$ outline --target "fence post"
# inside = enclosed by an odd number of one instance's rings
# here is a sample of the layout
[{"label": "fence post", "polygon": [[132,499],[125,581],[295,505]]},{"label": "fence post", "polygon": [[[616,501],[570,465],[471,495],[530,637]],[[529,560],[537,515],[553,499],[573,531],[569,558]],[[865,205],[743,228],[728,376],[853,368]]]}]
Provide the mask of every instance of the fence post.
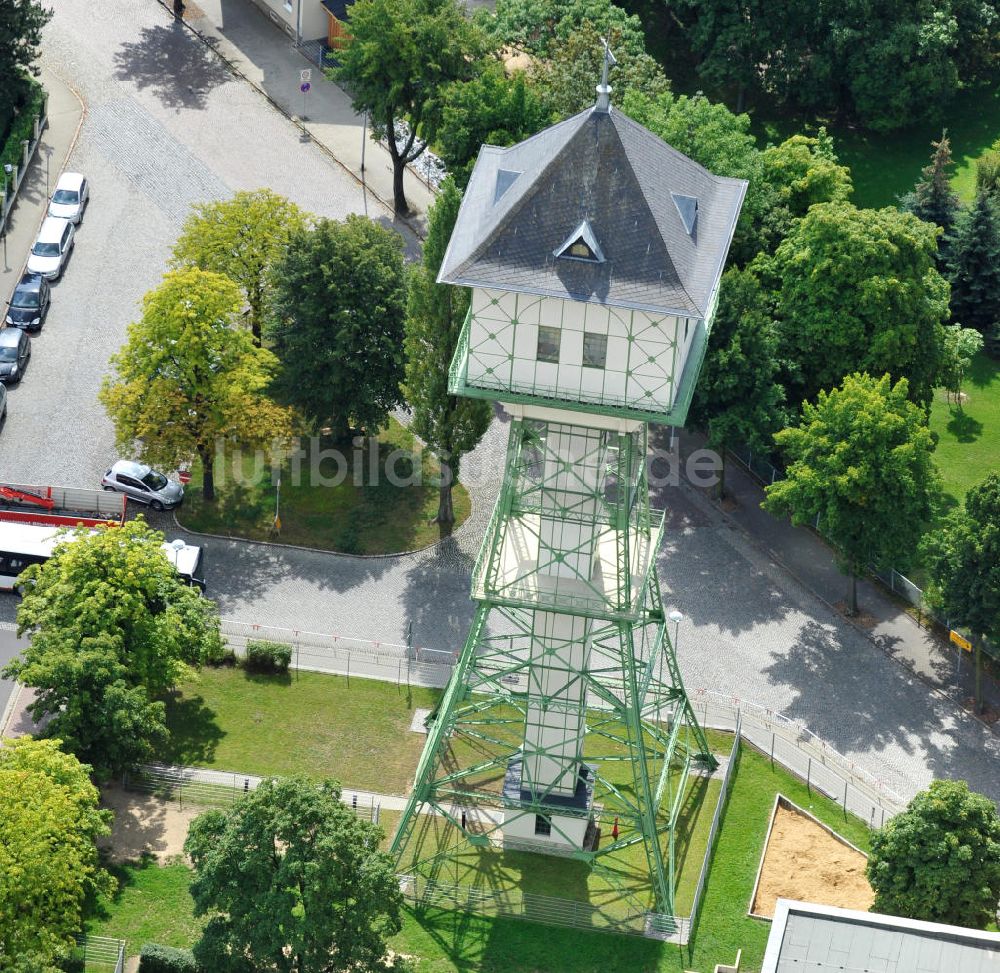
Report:
[{"label": "fence post", "polygon": [[811,755],[807,759],[807,791],[811,793]]},{"label": "fence post", "polygon": [[776,732],[772,731],[772,740],[770,757],[770,761],[773,769],[774,761],[775,737],[775,733]]}]

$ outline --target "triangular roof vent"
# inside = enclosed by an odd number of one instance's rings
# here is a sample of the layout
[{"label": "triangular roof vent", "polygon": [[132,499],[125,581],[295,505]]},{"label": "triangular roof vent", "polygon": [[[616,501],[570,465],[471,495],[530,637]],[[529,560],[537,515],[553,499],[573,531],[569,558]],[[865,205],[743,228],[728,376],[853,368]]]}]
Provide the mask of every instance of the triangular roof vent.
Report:
[{"label": "triangular roof vent", "polygon": [[590,222],[585,220],[567,237],[560,247],[553,252],[555,257],[600,263],[604,263],[604,256],[594,234]]},{"label": "triangular roof vent", "polygon": [[671,196],[675,204],[684,225],[685,229],[689,236],[693,236],[698,213],[698,198],[677,193],[671,192]]},{"label": "triangular roof vent", "polygon": [[496,180],[493,203],[496,204],[513,184],[522,173],[517,171],[502,169],[498,169],[496,176]]}]

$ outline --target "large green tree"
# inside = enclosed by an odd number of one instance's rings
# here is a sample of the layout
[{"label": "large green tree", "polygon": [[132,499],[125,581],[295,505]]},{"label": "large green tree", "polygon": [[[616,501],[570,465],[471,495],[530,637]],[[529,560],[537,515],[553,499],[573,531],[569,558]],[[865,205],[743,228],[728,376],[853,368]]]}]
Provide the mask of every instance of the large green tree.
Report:
[{"label": "large green tree", "polygon": [[773,256],[755,264],[773,295],[783,358],[790,363],[789,398],[792,404],[815,397],[820,391],[837,385],[846,373],[861,371],[907,379],[912,399],[928,408],[940,373],[944,325],[948,312],[949,285],[935,269],[937,229],[892,207],[879,210],[858,209],[847,203],[824,203],[812,206],[803,218],[796,222]]},{"label": "large green tree", "polygon": [[922,546],[922,560],[930,576],[929,595],[954,627],[967,627],[972,633],[973,650],[975,654],[975,694],[977,707],[982,708],[982,640],[987,636],[1000,645],[1000,473],[991,473],[985,480],[967,492],[963,509],[952,511],[940,527],[925,537]]},{"label": "large green tree", "polygon": [[31,639],[21,656],[10,663],[3,673],[35,689],[36,697],[30,708],[35,720],[49,718],[44,733],[64,740],[67,749],[105,773],[147,760],[166,737],[163,703],[153,700],[175,684],[188,668],[217,657],[223,652],[216,607],[181,580],[162,548],[163,536],[138,519],[118,527],[69,533],[46,563],[28,568],[21,576],[23,596],[17,615],[19,633],[30,633]]},{"label": "large green tree", "polygon": [[[350,91],[355,111],[369,113],[374,134],[386,141],[393,165],[393,196],[396,215],[405,215],[410,211],[404,192],[404,168],[424,151],[427,144],[418,137],[426,122],[434,117],[442,89],[452,81],[472,78],[486,46],[482,33],[469,21],[457,0],[358,0],[349,7],[349,40],[338,50],[339,67],[331,71],[336,80],[343,82]],[[410,131],[397,141],[396,130],[399,121],[405,121]]]},{"label": "large green tree", "polygon": [[690,423],[706,431],[709,445],[718,451],[722,460],[718,493],[724,496],[726,450],[738,444],[746,444],[755,449],[770,449],[773,435],[784,423],[784,391],[777,377],[779,372],[777,335],[756,279],[750,272],[734,268],[727,271],[722,280],[719,302],[703,367],[695,391],[689,416]]},{"label": "large green tree", "polygon": [[0,89],[0,122],[21,105],[29,89],[28,75],[37,71],[34,65],[41,42],[42,29],[52,15],[52,11],[46,9],[36,0],[3,0],[0,4],[0,78],[4,79]]},{"label": "large green tree", "polygon": [[265,393],[278,364],[272,352],[256,346],[250,333],[234,324],[242,301],[238,287],[228,277],[189,266],[166,274],[161,285],[144,297],[142,318],[129,326],[127,342],[111,360],[115,373],[105,379],[99,396],[114,424],[119,449],[126,454],[135,451],[149,463],[174,468],[196,455],[202,466],[204,499],[214,500],[214,461],[217,448],[225,441],[248,446],[267,446],[290,438],[293,427],[291,411],[274,403]]},{"label": "large green tree", "polygon": [[873,911],[909,918],[982,929],[995,922],[1000,895],[1000,815],[994,802],[988,797],[970,791],[965,780],[935,780],[928,789],[917,794],[905,810],[872,834],[867,876],[875,892]]},{"label": "large green tree", "polygon": [[454,226],[462,196],[451,180],[446,180],[430,214],[428,235],[421,264],[410,273],[405,344],[406,359],[404,393],[413,414],[412,429],[438,456],[442,468],[438,519],[442,523],[453,524],[452,488],[458,477],[462,456],[474,448],[488,428],[492,412],[486,401],[451,395],[448,389],[449,368],[469,306],[470,299],[468,290],[435,282]]},{"label": "large green tree", "polygon": [[386,422],[389,412],[401,402],[400,385],[403,375],[403,343],[406,297],[402,239],[396,232],[359,215],[349,215],[344,221],[320,220],[311,230],[296,234],[286,256],[275,269],[272,311],[267,333],[281,364],[274,386],[277,395],[297,408],[313,426],[331,425],[338,440],[348,438],[352,422],[373,433]]},{"label": "large green tree", "polygon": [[804,402],[801,422],[776,434],[775,441],[788,462],[786,478],[767,486],[764,508],[777,515],[790,515],[794,524],[818,524],[820,531],[834,545],[841,570],[850,577],[849,614],[857,614],[857,579],[870,565],[883,566],[913,553],[931,513],[940,486],[932,457],[934,446],[923,409],[909,401],[909,392],[905,378],[892,385],[889,376],[849,375],[841,387],[819,394],[817,403]]},{"label": "large green tree", "polygon": [[460,189],[466,186],[481,145],[509,146],[530,137],[554,120],[536,85],[531,83],[522,71],[509,76],[499,61],[486,63],[482,71],[472,79],[454,82],[443,89],[434,138],[436,150]]},{"label": "large green tree", "polygon": [[951,309],[954,320],[966,327],[975,329],[982,335],[990,335],[1000,324],[1000,199],[980,190],[971,207],[959,215],[947,247],[946,272],[951,285]]},{"label": "large green tree", "polygon": [[196,873],[191,888],[196,914],[210,917],[193,953],[205,969],[218,973],[278,971],[285,973],[338,973],[385,970],[386,940],[401,929],[401,895],[392,857],[378,849],[384,834],[379,827],[358,817],[341,801],[340,786],[331,780],[317,782],[301,777],[268,779],[228,810],[210,810],[193,821],[185,845]]},{"label": "large green tree", "polygon": [[110,833],[111,812],[99,809],[100,794],[89,778],[89,768],[59,748],[59,740],[36,740],[26,736],[0,744],[0,958],[0,970],[32,969],[38,973],[57,973],[75,942],[74,935],[81,928],[83,905],[90,895],[113,892],[115,882],[99,863],[96,840]]},{"label": "large green tree", "polygon": [[195,205],[174,247],[172,263],[174,267],[194,266],[229,277],[240,289],[248,307],[247,320],[255,340],[260,345],[262,321],[267,299],[269,271],[284,254],[292,234],[308,225],[308,218],[295,204],[268,189],[237,192],[231,199]]}]

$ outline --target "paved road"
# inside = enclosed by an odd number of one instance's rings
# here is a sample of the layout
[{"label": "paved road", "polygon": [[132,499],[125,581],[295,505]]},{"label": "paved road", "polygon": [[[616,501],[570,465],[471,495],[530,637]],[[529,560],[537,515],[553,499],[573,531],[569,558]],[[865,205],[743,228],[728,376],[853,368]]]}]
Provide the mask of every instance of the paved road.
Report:
[{"label": "paved road", "polygon": [[[22,645],[16,637],[13,626],[6,623],[0,623],[0,670],[19,653]],[[0,679],[0,725],[3,721],[3,717],[15,685],[12,681]]]}]

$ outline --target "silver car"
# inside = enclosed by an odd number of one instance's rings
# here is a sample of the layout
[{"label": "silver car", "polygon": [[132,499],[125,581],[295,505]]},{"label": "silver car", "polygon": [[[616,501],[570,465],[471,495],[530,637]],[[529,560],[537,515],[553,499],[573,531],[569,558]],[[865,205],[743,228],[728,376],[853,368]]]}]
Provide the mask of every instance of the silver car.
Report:
[{"label": "silver car", "polygon": [[81,222],[84,211],[89,200],[89,186],[86,178],[80,173],[65,172],[60,176],[48,208],[48,216],[65,219],[77,224]]},{"label": "silver car", "polygon": [[43,222],[36,240],[31,250],[27,263],[27,271],[44,277],[49,280],[58,279],[62,274],[74,243],[74,224],[69,220],[48,216]]},{"label": "silver car", "polygon": [[121,492],[133,500],[146,504],[153,510],[173,509],[183,501],[184,489],[182,485],[145,465],[129,461],[121,460],[108,469],[102,478],[102,486],[105,490]]}]

